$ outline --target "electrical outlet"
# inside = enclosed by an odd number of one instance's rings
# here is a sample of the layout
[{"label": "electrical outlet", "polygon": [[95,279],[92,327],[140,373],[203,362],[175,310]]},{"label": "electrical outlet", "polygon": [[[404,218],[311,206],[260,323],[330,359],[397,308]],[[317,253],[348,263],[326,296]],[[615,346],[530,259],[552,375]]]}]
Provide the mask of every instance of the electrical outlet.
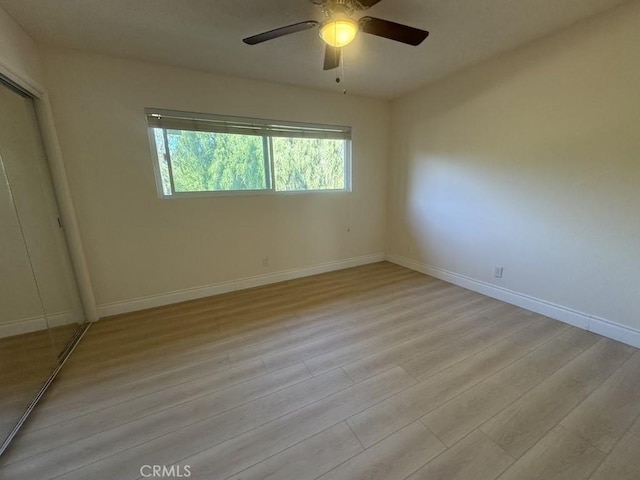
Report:
[{"label": "electrical outlet", "polygon": [[262,266],[264,267],[268,267],[269,265],[269,257],[265,257],[263,258],[262,259]]},{"label": "electrical outlet", "polygon": [[502,278],[503,276],[503,272],[504,268],[501,266],[495,266],[494,269],[494,277],[497,278]]}]

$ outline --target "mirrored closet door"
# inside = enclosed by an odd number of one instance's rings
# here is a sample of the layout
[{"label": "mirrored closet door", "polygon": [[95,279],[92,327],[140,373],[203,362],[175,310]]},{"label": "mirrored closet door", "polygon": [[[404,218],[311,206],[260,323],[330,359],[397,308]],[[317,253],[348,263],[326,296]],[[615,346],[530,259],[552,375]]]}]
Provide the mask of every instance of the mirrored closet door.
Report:
[{"label": "mirrored closet door", "polygon": [[12,432],[31,403],[58,365],[84,318],[64,235],[63,223],[59,216],[53,188],[38,126],[33,99],[0,78],[0,446]]}]

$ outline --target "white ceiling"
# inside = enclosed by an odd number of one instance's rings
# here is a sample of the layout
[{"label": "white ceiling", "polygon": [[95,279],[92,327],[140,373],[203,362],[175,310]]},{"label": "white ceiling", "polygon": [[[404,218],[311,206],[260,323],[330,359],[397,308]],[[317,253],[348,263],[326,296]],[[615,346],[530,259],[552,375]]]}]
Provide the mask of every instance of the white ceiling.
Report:
[{"label": "white ceiling", "polygon": [[316,29],[302,32],[254,46],[243,45],[241,38],[306,19],[322,20],[322,12],[308,0],[0,0],[0,4],[25,30],[42,43],[107,54],[192,68],[223,74],[340,91],[345,87],[349,93],[386,98],[393,98],[470,65],[540,37],[621,3],[626,0],[385,0],[360,15],[370,15],[429,30],[432,34],[420,47],[413,47],[361,33],[345,51],[344,81],[338,86],[335,82],[336,70],[327,73],[322,70],[324,48]]}]

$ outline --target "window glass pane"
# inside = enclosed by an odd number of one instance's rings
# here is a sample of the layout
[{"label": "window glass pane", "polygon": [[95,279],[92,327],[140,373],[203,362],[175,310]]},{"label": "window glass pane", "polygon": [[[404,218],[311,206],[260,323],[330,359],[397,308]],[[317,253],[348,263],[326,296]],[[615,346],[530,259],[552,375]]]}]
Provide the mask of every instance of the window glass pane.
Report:
[{"label": "window glass pane", "polygon": [[275,137],[272,139],[275,185],[277,191],[285,191],[345,189],[346,140],[318,139],[292,138]]},{"label": "window glass pane", "polygon": [[343,191],[351,188],[351,127],[232,117],[145,108],[145,110],[153,146],[157,153],[156,164],[157,184],[160,196],[169,197],[174,194],[231,192],[280,191]]},{"label": "window glass pane", "polygon": [[267,188],[267,178],[265,170],[264,144],[263,137],[232,134],[179,130],[167,130],[172,172],[175,192],[231,191],[236,190],[259,190]]},{"label": "window glass pane", "polygon": [[162,186],[164,195],[171,195],[171,190],[170,177],[165,148],[163,129],[155,128],[153,130],[156,149],[158,157],[158,162]]}]

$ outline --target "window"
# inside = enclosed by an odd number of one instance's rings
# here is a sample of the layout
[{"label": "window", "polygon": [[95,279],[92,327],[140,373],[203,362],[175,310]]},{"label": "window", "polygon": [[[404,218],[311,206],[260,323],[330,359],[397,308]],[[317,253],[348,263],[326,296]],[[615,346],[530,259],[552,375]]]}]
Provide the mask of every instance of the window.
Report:
[{"label": "window", "polygon": [[320,191],[351,191],[351,129],[347,127],[283,122],[236,117],[227,117],[152,109],[147,109],[146,114],[154,160],[159,195],[169,197],[233,193],[257,193]]}]

